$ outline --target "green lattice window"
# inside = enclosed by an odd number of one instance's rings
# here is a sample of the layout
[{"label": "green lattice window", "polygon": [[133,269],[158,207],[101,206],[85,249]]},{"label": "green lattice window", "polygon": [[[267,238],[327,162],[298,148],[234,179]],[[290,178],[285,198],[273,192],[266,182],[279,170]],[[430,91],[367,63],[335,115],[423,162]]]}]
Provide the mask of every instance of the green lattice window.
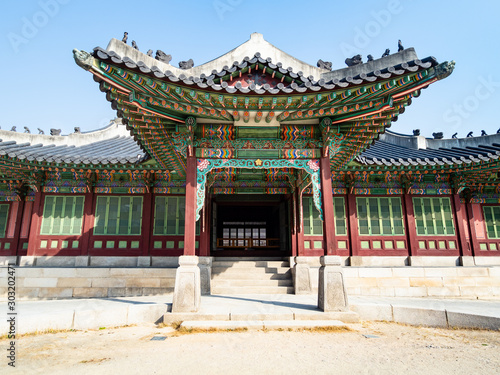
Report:
[{"label": "green lattice window", "polygon": [[46,196],[44,205],[43,216],[41,227],[40,234],[45,235],[80,235],[82,227],[83,220],[84,200],[84,196]]},{"label": "green lattice window", "polygon": [[319,217],[319,212],[316,208],[312,197],[303,197],[303,217],[304,235],[319,236],[323,235],[323,223]]},{"label": "green lattice window", "polygon": [[9,210],[9,204],[0,204],[0,238],[4,238],[5,236],[7,225],[8,216]]},{"label": "green lattice window", "polygon": [[404,229],[401,204],[400,198],[386,198],[370,197],[368,198],[357,198],[358,226],[360,235],[404,235]]},{"label": "green lattice window", "polygon": [[486,224],[488,239],[495,239],[500,238],[500,206],[484,206],[483,209]]},{"label": "green lattice window", "polygon": [[167,197],[156,197],[155,206],[154,235],[184,235],[185,219],[185,197],[175,196]]},{"label": "green lattice window", "polygon": [[345,208],[344,197],[336,197],[333,199],[334,205],[335,228],[336,235],[347,235],[346,215]]},{"label": "green lattice window", "polygon": [[413,202],[417,234],[418,235],[455,235],[451,206],[449,198],[426,197],[424,198],[413,198]]},{"label": "green lattice window", "polygon": [[143,197],[119,196],[99,196],[97,199],[95,214],[95,218],[94,235],[141,235],[141,230]]}]

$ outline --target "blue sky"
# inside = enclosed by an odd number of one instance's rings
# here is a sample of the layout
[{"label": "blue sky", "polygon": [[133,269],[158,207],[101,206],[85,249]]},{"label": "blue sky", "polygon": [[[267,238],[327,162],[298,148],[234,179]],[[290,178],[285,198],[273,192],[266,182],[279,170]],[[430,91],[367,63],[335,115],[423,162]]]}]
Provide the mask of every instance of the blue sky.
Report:
[{"label": "blue sky", "polygon": [[500,59],[499,37],[500,33],[500,2],[483,0],[469,1],[392,0],[384,1],[323,1],[201,0],[165,1],[25,0],[2,3],[0,28],[0,69],[3,74],[0,101],[2,112],[0,127],[8,130],[15,125],[20,132],[26,125],[34,132],[38,127],[48,132],[50,128],[61,128],[64,134],[71,133],[76,125],[85,132],[105,126],[116,115],[91,76],[75,64],[72,55],[73,48],[90,51],[97,46],[105,48],[111,38],[122,38],[124,30],[129,33],[129,42],[134,39],[142,51],[160,49],[173,56],[172,64],[191,58],[198,65],[222,55],[247,40],[252,32],[262,33],[265,39],[286,52],[312,65],[319,59],[333,62],[333,69],[344,68],[344,59],[358,53],[366,60],[367,53],[379,58],[387,47],[397,52],[397,40],[401,39],[405,47],[414,47],[419,57],[435,56],[439,61],[456,60],[456,69],[450,77],[432,85],[421,94],[390,129],[396,132],[408,134],[417,127],[423,135],[430,137],[433,132],[442,131],[447,138],[456,132],[463,137],[471,130],[478,136],[483,128],[488,134],[495,133],[500,127],[496,111],[500,102],[500,75],[496,66]]}]

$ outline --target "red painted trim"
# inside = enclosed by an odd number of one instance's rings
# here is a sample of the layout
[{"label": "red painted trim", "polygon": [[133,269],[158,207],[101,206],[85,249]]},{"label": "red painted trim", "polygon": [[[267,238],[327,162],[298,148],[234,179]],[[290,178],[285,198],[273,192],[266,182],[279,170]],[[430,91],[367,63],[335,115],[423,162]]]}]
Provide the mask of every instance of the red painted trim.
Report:
[{"label": "red painted trim", "polygon": [[324,220],[323,223],[324,255],[337,255],[335,232],[335,223],[333,203],[332,187],[331,178],[330,161],[329,157],[321,157],[320,161],[321,187],[322,191],[323,215]]},{"label": "red painted trim", "polygon": [[295,192],[291,194],[289,198],[291,203],[290,209],[289,211],[291,215],[290,221],[291,225],[290,224],[291,234],[290,238],[291,244],[291,256],[295,257],[296,255],[297,257],[297,230],[296,207],[296,199],[295,201],[296,196]]},{"label": "red painted trim", "polygon": [[35,201],[33,207],[33,212],[29,234],[28,246],[27,253],[28,256],[33,256],[37,255],[36,252],[37,242],[38,244],[40,226],[43,207],[42,201],[45,195],[41,191],[41,187],[39,187],[39,191],[35,195]]},{"label": "red painted trim", "polygon": [[418,248],[416,225],[414,213],[413,202],[412,196],[408,194],[404,194],[403,205],[403,213],[405,217],[405,222],[407,239],[408,243],[408,255],[411,257]]},{"label": "red painted trim", "polygon": [[461,256],[472,256],[472,252],[468,245],[465,235],[464,231],[463,220],[463,208],[461,203],[459,194],[453,194],[452,205],[454,213],[455,211],[454,220],[455,228],[457,233],[458,247]]},{"label": "red painted trim", "polygon": [[19,247],[21,227],[22,226],[24,211],[25,202],[24,199],[19,202],[15,202],[19,204],[17,204],[17,209],[16,216],[14,224],[15,227],[13,237],[13,241],[11,245],[11,255],[19,255]]},{"label": "red painted trim", "polygon": [[[474,214],[473,212],[472,203],[467,201],[466,206],[466,213],[468,222],[468,226],[470,237],[470,241],[472,249],[471,248],[473,256],[477,255],[480,249],[476,231]],[[486,227],[485,230],[486,232]]]},{"label": "red painted trim", "polygon": [[297,252],[298,256],[305,256],[304,251],[304,241],[303,226],[302,203],[302,193],[297,188],[296,192],[297,198],[297,203],[296,207],[297,211],[296,216],[297,214],[297,236],[296,234],[297,242]]},{"label": "red painted trim", "polygon": [[358,231],[357,216],[356,197],[352,194],[347,194],[347,211],[349,226],[350,252],[351,256],[359,256],[359,251],[360,245]]},{"label": "red painted trim", "polygon": [[84,219],[82,229],[82,234],[80,240],[80,255],[84,256],[88,254],[89,244],[91,233],[93,229],[94,221],[94,195],[92,191],[85,193],[84,214]]},{"label": "red painted trim", "polygon": [[190,156],[187,157],[186,178],[186,189],[185,216],[184,255],[195,255],[196,251],[195,245],[196,229],[197,183],[197,158]]}]

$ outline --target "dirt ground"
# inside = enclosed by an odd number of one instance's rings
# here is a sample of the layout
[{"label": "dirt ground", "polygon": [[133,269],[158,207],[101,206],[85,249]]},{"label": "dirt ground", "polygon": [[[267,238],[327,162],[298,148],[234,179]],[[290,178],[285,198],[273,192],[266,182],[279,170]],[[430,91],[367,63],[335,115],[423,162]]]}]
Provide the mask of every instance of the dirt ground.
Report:
[{"label": "dirt ground", "polygon": [[[21,337],[16,342],[16,368],[7,367],[8,360],[5,355],[1,355],[0,374],[121,374],[351,374],[490,374],[500,374],[500,331],[450,330],[407,326],[389,323],[362,323],[350,325],[351,331],[320,332],[316,331],[258,331],[197,333],[181,334],[170,327],[159,328],[153,325],[112,328],[90,331],[48,333]],[[7,339],[1,339],[0,346],[4,354],[8,343]],[[150,339],[154,337],[167,337],[164,341]]]}]

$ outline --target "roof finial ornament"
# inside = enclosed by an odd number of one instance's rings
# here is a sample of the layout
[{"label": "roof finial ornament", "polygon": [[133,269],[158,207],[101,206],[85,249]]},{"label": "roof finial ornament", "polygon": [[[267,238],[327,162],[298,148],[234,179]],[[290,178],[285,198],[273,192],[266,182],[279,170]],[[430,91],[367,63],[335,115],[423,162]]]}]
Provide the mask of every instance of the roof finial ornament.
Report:
[{"label": "roof finial ornament", "polygon": [[458,133],[457,132],[452,135],[452,139],[457,139],[457,135]]},{"label": "roof finial ornament", "polygon": [[183,70],[186,70],[192,68],[194,66],[194,62],[193,59],[189,59],[188,61],[180,61],[179,64],[179,68]]},{"label": "roof finial ornament", "polygon": [[414,129],[413,132],[413,136],[420,136],[420,129]]},{"label": "roof finial ornament", "polygon": [[139,50],[139,49],[135,41],[133,39],[132,43],[132,47],[137,50]]},{"label": "roof finial ornament", "polygon": [[467,135],[466,137],[469,138],[469,137],[473,137],[473,131],[470,131]]},{"label": "roof finial ornament", "polygon": [[12,126],[11,130],[9,130],[15,132],[16,130],[16,126]]},{"label": "roof finial ornament", "polygon": [[81,132],[80,127],[74,127],[74,133],[77,134],[81,134]]},{"label": "roof finial ornament", "polygon": [[317,67],[327,70],[332,71],[332,62],[324,61],[321,59],[319,59],[317,63]]},{"label": "roof finial ornament", "polygon": [[402,44],[401,40],[398,40],[398,52],[400,52],[404,50],[404,48]]},{"label": "roof finial ornament", "polygon": [[382,56],[383,57],[381,58],[386,57],[390,55],[390,50],[388,47],[383,54]]},{"label": "roof finial ornament", "polygon": [[435,140],[436,139],[443,139],[443,132],[434,132],[436,133],[432,133],[432,134]]},{"label": "roof finial ornament", "polygon": [[361,64],[362,62],[362,58],[360,54],[356,55],[351,58],[347,58],[345,61],[346,65],[350,67],[356,65]]},{"label": "roof finial ornament", "polygon": [[31,133],[29,128],[26,126],[24,126],[24,133],[26,133],[30,134]]},{"label": "roof finial ornament", "polygon": [[148,56],[152,57],[153,53],[153,50],[151,49],[150,48],[147,52],[147,56]]},{"label": "roof finial ornament", "polygon": [[38,128],[37,127],[38,133],[38,134],[42,134],[43,136],[44,132],[42,129]]},{"label": "roof finial ornament", "polygon": [[368,55],[367,56],[367,62],[373,61],[374,59],[372,55],[370,54]]},{"label": "roof finial ornament", "polygon": [[487,132],[486,134],[485,130],[481,130],[481,136],[487,136]]},{"label": "roof finial ornament", "polygon": [[157,50],[156,52],[155,59],[161,62],[169,64],[172,59],[172,56],[167,54],[160,50]]},{"label": "roof finial ornament", "polygon": [[50,131],[50,135],[53,136],[60,136],[61,134],[61,129],[57,129],[51,128]]},{"label": "roof finial ornament", "polygon": [[124,35],[122,39],[122,42],[126,44],[128,39],[128,32],[124,32]]}]

